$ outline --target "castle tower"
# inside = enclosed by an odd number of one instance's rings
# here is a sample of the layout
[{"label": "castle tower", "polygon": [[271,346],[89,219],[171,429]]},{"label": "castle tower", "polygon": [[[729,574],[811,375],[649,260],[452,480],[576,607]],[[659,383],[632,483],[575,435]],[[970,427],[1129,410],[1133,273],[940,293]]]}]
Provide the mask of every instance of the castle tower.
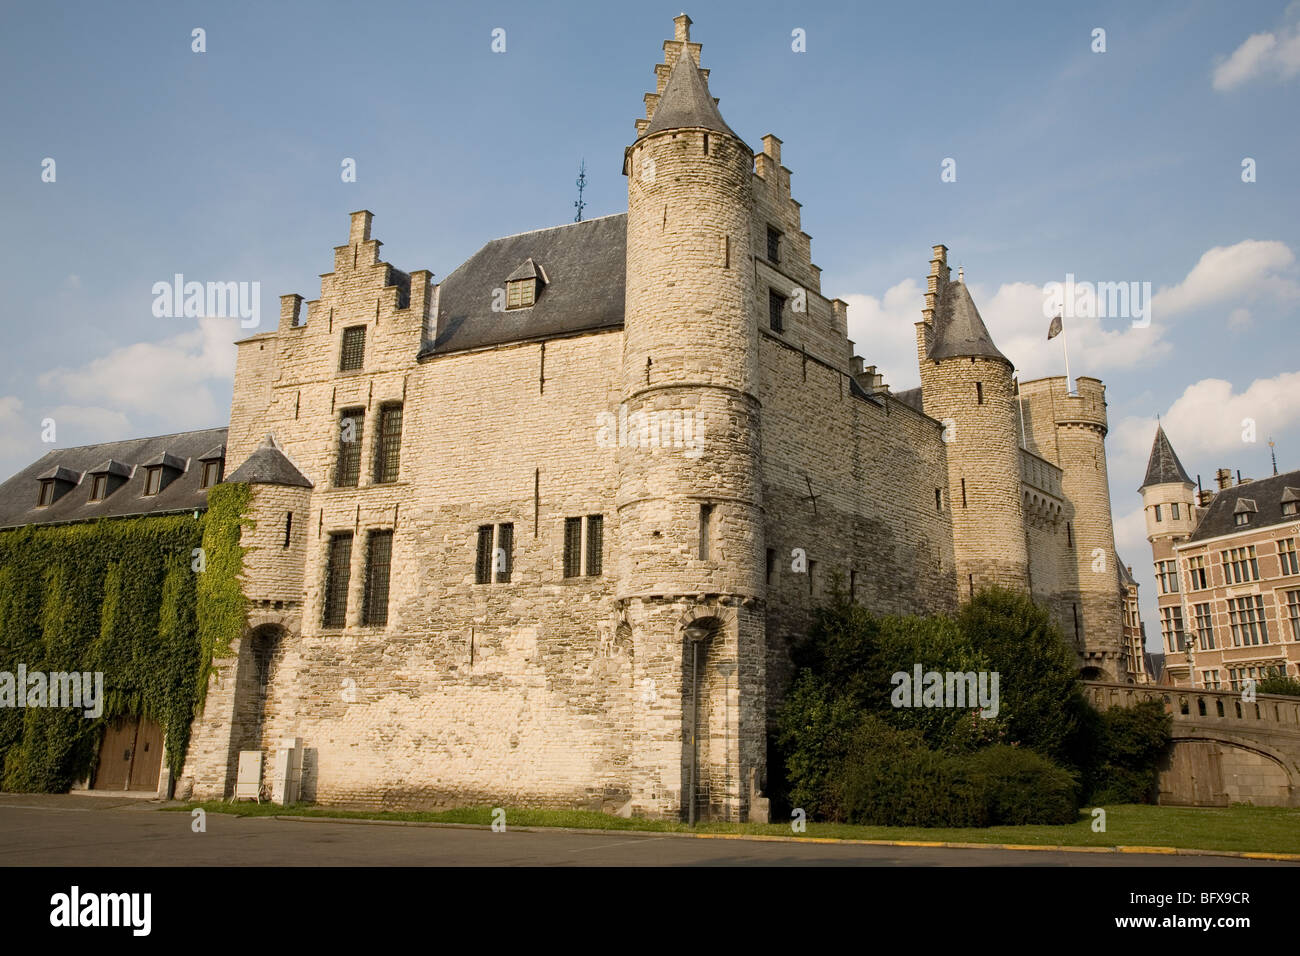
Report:
[{"label": "castle tower", "polygon": [[[748,804],[750,770],[761,780],[765,761],[763,653],[763,555],[757,385],[757,330],[751,312],[754,284],[751,250],[753,153],[722,119],[699,65],[700,46],[689,41],[690,18],[680,15],[657,72],[657,92],[646,95],[646,119],[637,121],[638,140],[624,153],[628,192],[626,285],[622,396],[627,409],[627,439],[620,439],[618,509],[620,555],[617,600],[633,635],[638,685],[656,687],[655,700],[638,699],[640,736],[633,747],[633,804],[652,812],[689,814],[693,765],[697,816],[739,819]],[[702,453],[691,453],[669,437],[690,424],[703,433]]]},{"label": "castle tower", "polygon": [[1061,562],[1063,588],[1058,600],[1062,631],[1080,655],[1080,670],[1087,679],[1125,681],[1128,673],[1124,634],[1122,571],[1115,547],[1104,440],[1108,430],[1104,384],[1095,378],[1077,377],[1073,393],[1064,375],[1019,383],[1029,450],[1061,468],[1061,485],[1065,508],[1065,530]]},{"label": "castle tower", "polygon": [[985,586],[996,585],[1028,590],[1028,551],[1025,538],[1017,419],[1012,366],[994,344],[963,280],[951,281],[944,245],[934,247],[922,321],[916,324],[924,412],[945,424],[944,439],[948,444],[949,490],[959,588],[964,599]]},{"label": "castle tower", "polygon": [[[1177,456],[1162,426],[1158,425],[1154,439],[1143,484],[1139,489],[1143,499],[1147,537],[1151,545],[1157,585],[1156,592],[1167,670],[1174,679],[1186,680],[1188,671],[1182,640],[1190,622],[1183,619],[1182,588],[1171,590],[1169,571],[1176,566],[1175,546],[1195,531],[1194,485]],[[1180,580],[1175,569],[1173,581]]]}]

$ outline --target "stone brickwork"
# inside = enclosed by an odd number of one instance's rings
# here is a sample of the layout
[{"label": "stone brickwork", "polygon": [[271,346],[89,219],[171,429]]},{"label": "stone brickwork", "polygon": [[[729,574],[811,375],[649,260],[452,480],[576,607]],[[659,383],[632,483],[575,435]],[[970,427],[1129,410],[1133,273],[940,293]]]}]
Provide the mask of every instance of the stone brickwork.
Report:
[{"label": "stone brickwork", "polygon": [[[268,435],[312,487],[254,483],[244,580],[251,616],[234,658],[218,662],[181,783],[198,797],[231,795],[238,749],[273,751],[289,736],[305,742],[304,797],[324,803],[393,807],[465,804],[572,806],[667,817],[688,815],[692,778],[699,816],[743,820],[750,810],[751,776],[763,788],[768,730],[791,676],[789,648],[835,583],[877,613],[953,612],[972,584],[1009,583],[1059,605],[1071,590],[1062,519],[1072,490],[1105,488],[1068,477],[1090,444],[1061,457],[1021,451],[1009,365],[1004,360],[953,358],[922,364],[924,412],[863,373],[848,336],[845,303],[826,299],[774,135],[757,155],[717,123],[649,130],[680,57],[701,58],[681,15],[624,163],[629,185],[623,326],[449,351],[421,350],[440,336],[439,288],[428,271],[405,272],[380,259],[369,212],[357,212],[314,301],[286,294],[278,328],[239,342],[227,460],[242,463]],[[623,405],[630,421],[700,422],[698,456],[680,445],[600,442],[601,417]],[[365,621],[369,539],[374,531],[393,532],[386,623]],[[331,535],[352,535],[343,626],[326,626],[325,604]],[[592,516],[603,517],[602,565],[565,576],[565,519],[580,518],[586,555]],[[513,528],[509,573],[479,584],[475,560],[482,526],[501,544],[505,524]],[[397,480],[379,481],[377,441],[384,407],[403,408]],[[339,486],[343,413],[360,415],[358,481]],[[340,369],[345,329],[365,329],[360,368]],[[948,270],[942,246],[935,248],[928,311]],[[769,291],[788,297],[781,330],[769,323]],[[781,234],[777,256],[768,257],[768,229]]]}]

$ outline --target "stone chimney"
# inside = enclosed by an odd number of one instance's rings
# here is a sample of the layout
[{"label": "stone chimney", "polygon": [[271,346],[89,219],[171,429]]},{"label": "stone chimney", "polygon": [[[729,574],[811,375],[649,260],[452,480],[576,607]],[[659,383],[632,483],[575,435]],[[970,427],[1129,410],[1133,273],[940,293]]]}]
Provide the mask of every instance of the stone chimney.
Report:
[{"label": "stone chimney", "polygon": [[678,42],[689,42],[690,38],[690,27],[693,21],[683,12],[674,18],[675,31],[674,40]]},{"label": "stone chimney", "polygon": [[1230,469],[1226,468],[1219,468],[1216,472],[1216,483],[1219,490],[1224,490],[1232,486],[1232,474]]}]

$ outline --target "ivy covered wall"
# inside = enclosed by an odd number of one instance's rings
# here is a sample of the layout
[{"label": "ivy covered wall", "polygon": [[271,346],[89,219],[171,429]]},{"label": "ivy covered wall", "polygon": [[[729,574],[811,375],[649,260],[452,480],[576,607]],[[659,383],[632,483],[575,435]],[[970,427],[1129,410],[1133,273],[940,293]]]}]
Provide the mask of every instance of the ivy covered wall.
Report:
[{"label": "ivy covered wall", "polygon": [[218,484],[209,491],[209,509],[199,515],[150,516],[57,526],[32,526],[0,532],[0,671],[16,674],[21,663],[30,672],[103,672],[104,702],[99,718],[86,718],[82,709],[44,707],[0,708],[0,785],[4,790],[61,792],[92,771],[103,729],[118,716],[143,716],[160,724],[166,735],[165,761],[175,778],[181,772],[193,718],[201,708],[213,657],[226,656],[242,628],[246,613],[239,580],[243,557],[239,528],[247,521],[248,485]]}]

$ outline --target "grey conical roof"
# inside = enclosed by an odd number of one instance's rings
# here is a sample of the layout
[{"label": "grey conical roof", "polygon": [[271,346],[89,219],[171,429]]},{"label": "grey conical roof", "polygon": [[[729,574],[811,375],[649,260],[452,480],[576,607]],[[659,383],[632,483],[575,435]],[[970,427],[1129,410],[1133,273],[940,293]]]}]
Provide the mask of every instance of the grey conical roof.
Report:
[{"label": "grey conical roof", "polygon": [[1162,426],[1158,425],[1151,452],[1145,479],[1141,488],[1166,483],[1192,483],[1176,454]]},{"label": "grey conical roof", "polygon": [[963,281],[948,282],[943,306],[937,319],[929,355],[935,360],[956,357],[981,356],[1008,361],[996,347]]},{"label": "grey conical roof", "polygon": [[705,79],[688,51],[684,48],[676,62],[657,104],[651,121],[642,135],[646,136],[665,130],[688,128],[703,128],[736,136],[722,118],[707,86]]},{"label": "grey conical roof", "polygon": [[268,434],[250,456],[230,475],[225,478],[226,483],[272,484],[302,487],[313,487],[312,482],[301,473],[277,446],[272,436]]}]

